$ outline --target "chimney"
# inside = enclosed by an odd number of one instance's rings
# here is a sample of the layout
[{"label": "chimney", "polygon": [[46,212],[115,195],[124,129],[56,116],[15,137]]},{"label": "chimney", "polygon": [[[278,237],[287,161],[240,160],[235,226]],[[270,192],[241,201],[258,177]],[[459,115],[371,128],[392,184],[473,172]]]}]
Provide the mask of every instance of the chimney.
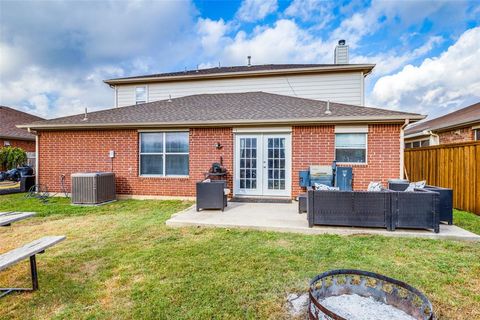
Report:
[{"label": "chimney", "polygon": [[343,40],[339,40],[334,52],[334,63],[337,64],[348,64],[349,62],[349,49],[347,44],[346,46],[346,41],[342,39]]},{"label": "chimney", "polygon": [[251,66],[251,56],[249,56],[251,55],[247,56],[248,64],[246,65]]}]

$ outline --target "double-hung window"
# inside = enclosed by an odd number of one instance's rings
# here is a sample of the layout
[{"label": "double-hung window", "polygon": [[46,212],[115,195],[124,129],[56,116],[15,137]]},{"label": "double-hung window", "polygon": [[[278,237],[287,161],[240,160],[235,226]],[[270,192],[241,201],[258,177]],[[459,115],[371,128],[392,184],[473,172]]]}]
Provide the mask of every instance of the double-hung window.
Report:
[{"label": "double-hung window", "polygon": [[167,176],[187,176],[189,173],[189,132],[144,132],[140,134],[140,175]]},{"label": "double-hung window", "polygon": [[146,103],[147,101],[147,90],[146,86],[140,86],[135,88],[135,103],[138,104]]},{"label": "double-hung window", "polygon": [[367,133],[335,133],[335,158],[337,162],[344,163],[366,163],[367,151]]}]

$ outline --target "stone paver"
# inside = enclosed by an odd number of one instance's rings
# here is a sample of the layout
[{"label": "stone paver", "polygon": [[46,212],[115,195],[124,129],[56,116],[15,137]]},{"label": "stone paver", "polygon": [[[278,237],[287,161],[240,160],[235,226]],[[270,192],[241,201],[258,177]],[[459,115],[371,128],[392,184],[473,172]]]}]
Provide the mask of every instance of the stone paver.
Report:
[{"label": "stone paver", "polygon": [[310,229],[307,222],[306,214],[298,214],[296,201],[291,204],[249,203],[230,202],[224,212],[217,210],[208,210],[197,212],[194,206],[174,215],[171,219],[167,220],[166,225],[174,227],[194,226],[209,227],[238,228],[243,228],[270,231],[302,233],[305,234],[335,234],[340,235],[369,234],[399,237],[418,237],[436,239],[444,239],[474,241],[480,241],[480,236],[456,226],[441,224],[440,233],[437,234],[432,231],[426,230],[398,229],[393,232],[378,228],[335,227],[327,226],[316,226]]}]

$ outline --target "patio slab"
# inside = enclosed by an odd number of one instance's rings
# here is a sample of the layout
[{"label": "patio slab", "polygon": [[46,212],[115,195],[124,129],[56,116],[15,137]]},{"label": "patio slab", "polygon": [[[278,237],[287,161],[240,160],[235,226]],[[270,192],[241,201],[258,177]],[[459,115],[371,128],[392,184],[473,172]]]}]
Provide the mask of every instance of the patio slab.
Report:
[{"label": "patio slab", "polygon": [[184,227],[188,226],[207,227],[234,228],[242,228],[268,231],[289,232],[307,234],[326,234],[347,235],[364,234],[379,235],[397,237],[415,237],[435,239],[443,239],[473,241],[480,241],[480,236],[454,225],[449,225],[441,224],[440,229],[440,233],[437,234],[432,231],[426,230],[398,229],[393,232],[377,228],[338,227],[324,226],[316,226],[309,229],[306,214],[298,214],[296,201],[290,204],[276,203],[250,203],[230,202],[224,212],[217,210],[206,210],[197,212],[194,206],[176,214],[166,221],[167,225],[173,227]]}]

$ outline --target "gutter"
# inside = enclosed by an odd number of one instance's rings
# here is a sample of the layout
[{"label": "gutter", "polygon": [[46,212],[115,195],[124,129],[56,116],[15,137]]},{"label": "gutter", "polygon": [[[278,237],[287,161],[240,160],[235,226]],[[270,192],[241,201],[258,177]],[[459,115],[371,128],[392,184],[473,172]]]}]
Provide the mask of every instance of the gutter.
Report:
[{"label": "gutter", "polygon": [[268,125],[272,126],[285,125],[309,125],[328,124],[351,123],[398,123],[414,120],[421,120],[424,116],[412,116],[408,118],[395,116],[367,117],[344,117],[318,118],[282,119],[260,120],[234,120],[221,122],[213,120],[208,121],[182,122],[173,122],[123,123],[86,123],[64,124],[34,124],[18,125],[18,128],[51,130],[58,129],[90,129],[127,128],[184,127],[215,127]]},{"label": "gutter", "polygon": [[[35,137],[29,138],[25,137],[11,136],[0,136],[1,139],[19,140],[24,141],[35,141]],[[27,129],[28,131],[28,127],[21,127]]]},{"label": "gutter", "polygon": [[277,75],[294,74],[317,73],[336,72],[363,71],[364,77],[371,73],[376,64],[361,64],[359,65],[336,66],[305,68],[279,69],[273,70],[244,71],[240,72],[227,72],[207,74],[194,74],[170,76],[153,76],[137,77],[113,79],[104,80],[104,83],[109,84],[110,86],[118,84],[143,83],[154,82],[168,82],[173,81],[198,80],[224,78],[249,77],[256,76],[266,76]]}]

